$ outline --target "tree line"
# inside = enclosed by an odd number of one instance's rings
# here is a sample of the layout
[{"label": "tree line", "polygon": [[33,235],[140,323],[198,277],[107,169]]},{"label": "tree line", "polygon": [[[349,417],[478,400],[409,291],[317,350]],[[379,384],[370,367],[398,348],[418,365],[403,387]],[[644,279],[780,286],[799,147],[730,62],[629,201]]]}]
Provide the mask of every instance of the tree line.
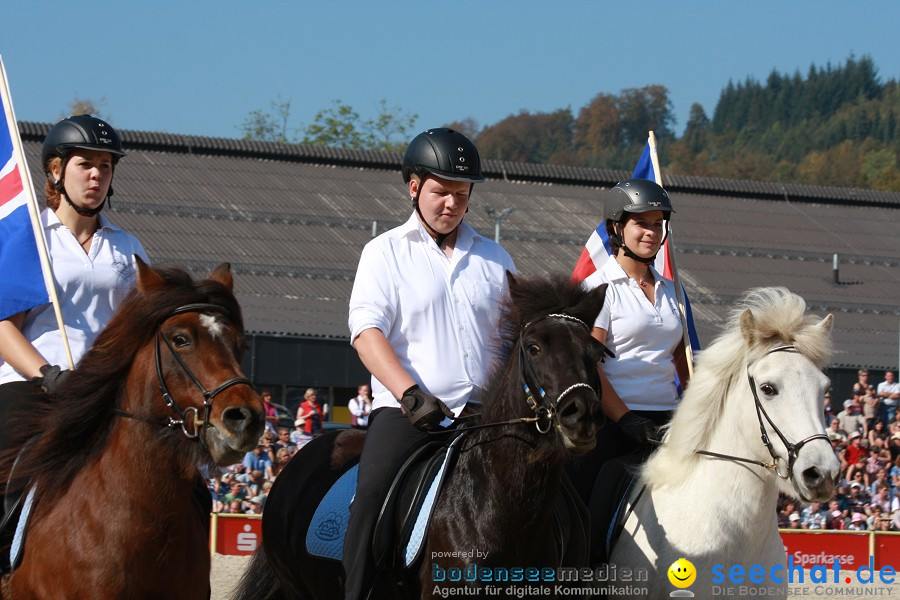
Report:
[{"label": "tree line", "polygon": [[[581,109],[562,108],[549,112],[520,111],[484,128],[471,118],[447,124],[473,138],[486,159],[631,170],[651,129],[657,134],[662,170],[675,174],[870,188],[900,191],[900,174],[897,167],[900,154],[900,89],[896,80],[882,81],[871,57],[850,57],[841,65],[811,66],[806,74],[783,74],[774,69],[763,83],[751,77],[739,83],[729,82],[722,91],[710,119],[700,103],[692,104],[684,132],[679,138],[674,131],[676,122],[667,87],[657,84],[621,90],[618,94],[600,93]],[[376,119],[364,120],[350,107],[336,100],[331,108],[319,112],[310,126],[289,130],[290,102],[272,103],[273,111],[253,111],[241,126],[244,138],[334,146],[402,151],[418,117],[390,107],[382,99]]]}]

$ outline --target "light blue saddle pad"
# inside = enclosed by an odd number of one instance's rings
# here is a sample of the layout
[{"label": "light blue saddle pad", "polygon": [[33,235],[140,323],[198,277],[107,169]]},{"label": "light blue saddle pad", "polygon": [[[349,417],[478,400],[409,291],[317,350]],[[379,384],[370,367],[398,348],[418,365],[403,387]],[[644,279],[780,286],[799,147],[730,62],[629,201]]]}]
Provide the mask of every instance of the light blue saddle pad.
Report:
[{"label": "light blue saddle pad", "polygon": [[14,568],[18,563],[19,556],[22,550],[24,541],[26,527],[33,505],[35,490],[33,485],[29,490],[21,511],[10,549],[10,564]]},{"label": "light blue saddle pad", "polygon": [[[309,525],[306,538],[306,548],[309,555],[338,561],[342,561],[344,539],[349,518],[349,508],[356,491],[358,468],[357,464],[341,476],[333,485],[320,502]],[[405,566],[410,566],[416,559],[424,542],[427,527],[448,462],[449,452],[429,485],[427,494],[420,510],[415,516],[415,523],[403,553]]]}]

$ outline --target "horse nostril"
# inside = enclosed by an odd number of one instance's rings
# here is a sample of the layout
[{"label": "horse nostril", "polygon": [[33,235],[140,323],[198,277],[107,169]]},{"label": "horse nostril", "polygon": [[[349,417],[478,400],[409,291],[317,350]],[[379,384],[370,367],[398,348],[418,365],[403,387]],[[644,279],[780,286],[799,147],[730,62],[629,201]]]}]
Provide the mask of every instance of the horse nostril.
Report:
[{"label": "horse nostril", "polygon": [[223,410],[222,419],[231,431],[241,431],[247,427],[252,421],[252,413],[247,407],[230,407]]},{"label": "horse nostril", "polygon": [[808,487],[813,488],[817,487],[823,483],[824,477],[818,467],[811,467],[804,470],[802,475],[804,482]]},{"label": "horse nostril", "polygon": [[584,412],[583,402],[579,399],[574,399],[574,400],[565,404],[565,406],[559,409],[559,418],[568,422],[577,421]]}]

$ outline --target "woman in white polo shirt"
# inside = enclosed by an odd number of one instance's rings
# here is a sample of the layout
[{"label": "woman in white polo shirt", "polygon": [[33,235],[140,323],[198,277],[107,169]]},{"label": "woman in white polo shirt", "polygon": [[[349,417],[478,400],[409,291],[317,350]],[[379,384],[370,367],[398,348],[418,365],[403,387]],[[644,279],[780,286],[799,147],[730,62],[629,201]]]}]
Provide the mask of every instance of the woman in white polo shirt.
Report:
[{"label": "woman in white polo shirt", "polygon": [[[68,340],[75,363],[88,350],[115,310],[134,286],[136,275],[135,254],[147,262],[146,252],[137,238],[113,224],[100,212],[113,192],[111,184],[116,163],[124,154],[119,134],[105,121],[89,115],[77,115],[62,120],[51,129],[43,144],[42,162],[47,178],[45,185],[47,207],[41,215]],[[45,304],[0,319],[0,421],[35,394],[52,393],[67,369],[67,359],[52,306]],[[6,428],[0,425],[0,448],[8,447]]]},{"label": "woman in white polo shirt", "polygon": [[599,468],[610,459],[636,453],[638,460],[646,455],[658,437],[658,428],[668,422],[679,401],[676,372],[681,382],[688,381],[678,306],[673,282],[661,276],[652,265],[666,235],[668,221],[673,210],[668,194],[656,183],[643,179],[631,179],[619,183],[606,194],[603,212],[607,230],[614,252],[613,258],[584,282],[589,288],[608,283],[605,303],[594,325],[593,336],[607,346],[616,355],[600,365],[603,413],[609,421],[598,433],[597,447],[571,467],[570,474],[583,498],[588,502]]}]

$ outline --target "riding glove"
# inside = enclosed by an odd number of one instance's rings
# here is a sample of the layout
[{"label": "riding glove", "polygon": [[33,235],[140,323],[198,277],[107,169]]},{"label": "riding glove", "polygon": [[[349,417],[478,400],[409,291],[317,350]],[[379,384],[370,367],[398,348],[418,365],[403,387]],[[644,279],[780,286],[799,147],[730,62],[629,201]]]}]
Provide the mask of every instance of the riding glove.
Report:
[{"label": "riding glove", "polygon": [[415,428],[425,431],[436,430],[445,417],[453,418],[453,413],[443,402],[434,396],[420,389],[418,385],[414,385],[404,391],[400,402]]},{"label": "riding glove", "polygon": [[32,378],[33,382],[39,384],[44,392],[51,395],[55,394],[59,386],[66,380],[70,373],[70,370],[62,370],[58,365],[52,365],[46,364],[40,367],[41,377]]},{"label": "riding glove", "polygon": [[649,444],[659,441],[659,428],[653,421],[632,411],[628,411],[616,422],[617,426],[628,436],[640,444]]}]

